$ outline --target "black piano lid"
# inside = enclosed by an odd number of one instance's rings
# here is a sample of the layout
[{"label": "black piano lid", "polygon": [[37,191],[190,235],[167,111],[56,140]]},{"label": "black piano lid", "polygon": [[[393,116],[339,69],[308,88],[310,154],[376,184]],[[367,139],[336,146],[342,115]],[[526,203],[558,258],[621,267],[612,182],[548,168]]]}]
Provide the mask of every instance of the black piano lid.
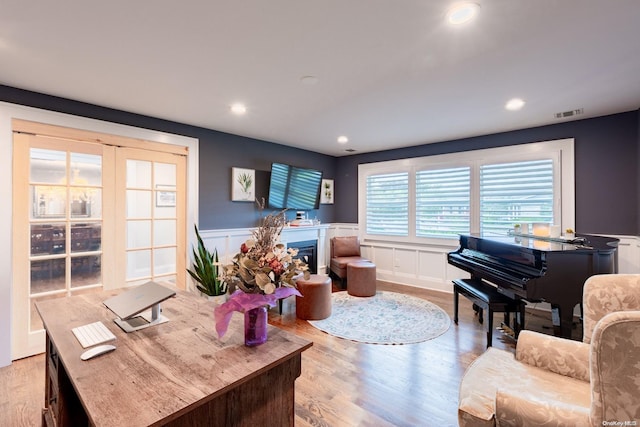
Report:
[{"label": "black piano lid", "polygon": [[[530,236],[523,236],[510,234],[480,233],[471,233],[460,236],[466,236],[477,239],[509,245],[515,248],[523,248],[547,252],[570,251],[575,250],[600,251],[615,251],[618,245],[619,239],[610,237],[581,234],[576,234],[576,239],[572,242],[565,242]],[[583,239],[582,243],[577,241]]]}]

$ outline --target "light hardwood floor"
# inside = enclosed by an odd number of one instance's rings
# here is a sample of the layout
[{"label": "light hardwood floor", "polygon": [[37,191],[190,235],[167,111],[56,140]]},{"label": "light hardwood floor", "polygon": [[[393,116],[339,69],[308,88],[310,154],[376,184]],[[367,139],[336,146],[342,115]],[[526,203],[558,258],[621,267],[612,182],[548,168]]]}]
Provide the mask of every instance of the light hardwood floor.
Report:
[{"label": "light hardwood floor", "polygon": [[[269,314],[270,323],[314,342],[313,346],[302,354],[302,374],[296,381],[296,426],[457,426],[458,387],[464,371],[474,359],[484,352],[486,335],[484,326],[479,324],[469,302],[461,296],[460,303],[459,325],[453,323],[446,333],[434,339],[421,343],[405,345],[378,345],[357,343],[331,336],[296,318],[294,298],[284,300],[282,316],[274,308]],[[14,362],[10,367],[0,368],[0,426],[40,426],[40,416],[44,398],[44,355],[39,355]],[[431,301],[453,316],[453,294],[381,282],[377,282],[379,290],[401,292]],[[550,333],[550,316],[527,310],[527,328]],[[494,347],[514,351],[514,345],[512,340],[496,332],[494,336]],[[502,315],[496,314],[494,324],[499,326]],[[581,328],[572,331],[578,340],[581,336]]]}]

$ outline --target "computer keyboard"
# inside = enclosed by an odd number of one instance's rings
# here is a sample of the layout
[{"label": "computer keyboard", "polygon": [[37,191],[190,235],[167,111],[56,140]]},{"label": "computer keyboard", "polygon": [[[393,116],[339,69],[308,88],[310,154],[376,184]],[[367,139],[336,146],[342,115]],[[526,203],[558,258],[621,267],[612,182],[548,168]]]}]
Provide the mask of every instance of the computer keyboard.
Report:
[{"label": "computer keyboard", "polygon": [[72,331],[84,349],[85,348],[99,344],[114,340],[116,339],[115,335],[100,321],[93,323],[73,328]]}]

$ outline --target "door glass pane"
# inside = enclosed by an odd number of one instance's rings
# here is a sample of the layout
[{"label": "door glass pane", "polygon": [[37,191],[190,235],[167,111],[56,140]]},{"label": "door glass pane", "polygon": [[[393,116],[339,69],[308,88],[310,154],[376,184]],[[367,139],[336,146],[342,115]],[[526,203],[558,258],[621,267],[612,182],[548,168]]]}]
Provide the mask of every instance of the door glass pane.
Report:
[{"label": "door glass pane", "polygon": [[148,248],[152,246],[151,237],[151,221],[145,220],[143,221],[127,221],[127,249]]},{"label": "door glass pane", "polygon": [[71,226],[71,252],[77,252],[98,251],[101,247],[101,223],[78,223]]},{"label": "door glass pane", "polygon": [[151,250],[144,250],[142,251],[131,251],[127,253],[127,275],[126,279],[128,280],[151,276]]},{"label": "door glass pane", "polygon": [[154,223],[154,246],[176,245],[176,220],[155,220]]},{"label": "door glass pane", "polygon": [[[164,192],[156,191],[157,197],[160,197],[160,200],[165,200],[164,206],[161,201],[156,200],[156,206],[154,212],[156,218],[175,218],[177,213],[176,208],[175,200],[176,194],[175,192]],[[169,198],[173,200],[173,202],[166,202]],[[168,197],[162,198],[163,195]]]},{"label": "door glass pane", "polygon": [[161,275],[166,274],[175,273],[176,269],[176,247],[171,247],[169,248],[162,248],[154,250],[154,275]]},{"label": "door glass pane", "polygon": [[75,185],[102,186],[102,157],[99,155],[80,153],[70,153],[71,168],[72,174],[71,185]]},{"label": "door glass pane", "polygon": [[54,218],[62,218],[66,217],[66,212],[67,188],[64,186],[53,186],[31,185],[30,187],[32,204],[31,215],[31,219]]},{"label": "door glass pane", "polygon": [[70,192],[71,198],[70,205],[71,218],[100,218],[102,214],[101,210],[102,206],[101,202],[102,198],[102,193],[101,189],[89,187],[71,187]]},{"label": "door glass pane", "polygon": [[175,190],[176,180],[176,164],[171,164],[156,162],[154,165],[154,182],[157,188],[161,186],[172,186]]},{"label": "door glass pane", "polygon": [[90,256],[71,257],[71,287],[73,288],[81,286],[100,284],[102,282],[101,277],[101,256],[92,255]]},{"label": "door glass pane", "polygon": [[30,181],[36,183],[62,184],[66,182],[66,151],[51,150],[36,148],[30,148]]},{"label": "door glass pane", "polygon": [[127,218],[147,218],[151,217],[151,191],[137,190],[126,190],[127,206]]},{"label": "door glass pane", "polygon": [[65,224],[56,223],[47,223],[45,224],[31,224],[31,256],[42,255],[47,255],[64,253],[65,249]]},{"label": "door glass pane", "polygon": [[57,258],[55,259],[35,260],[31,261],[31,267],[30,272],[31,276],[30,285],[30,294],[35,294],[59,290],[64,290],[66,286],[65,275],[65,258]]},{"label": "door glass pane", "polygon": [[152,166],[151,162],[147,161],[134,160],[128,159],[126,162],[126,187],[129,188],[151,189],[151,184],[152,173],[151,175]]}]

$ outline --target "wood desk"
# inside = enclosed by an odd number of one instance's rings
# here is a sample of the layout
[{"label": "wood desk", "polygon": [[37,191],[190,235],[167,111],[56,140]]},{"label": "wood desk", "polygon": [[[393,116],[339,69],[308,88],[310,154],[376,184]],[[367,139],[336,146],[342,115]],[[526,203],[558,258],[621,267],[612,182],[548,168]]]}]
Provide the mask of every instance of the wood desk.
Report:
[{"label": "wood desk", "polygon": [[[256,347],[244,346],[243,315],[235,312],[227,333],[221,341],[216,335],[213,311],[215,304],[195,295],[182,291],[162,304],[163,314],[169,318],[169,322],[127,334],[113,322],[115,316],[101,302],[118,291],[42,301],[35,303],[47,333],[47,356],[45,404],[42,424],[61,426],[194,426],[294,425],[294,382],[301,373],[301,353],[313,343],[269,325],[267,343]],[[71,328],[101,320],[116,336],[116,350],[83,362],[80,357],[84,350],[71,332]]]}]

